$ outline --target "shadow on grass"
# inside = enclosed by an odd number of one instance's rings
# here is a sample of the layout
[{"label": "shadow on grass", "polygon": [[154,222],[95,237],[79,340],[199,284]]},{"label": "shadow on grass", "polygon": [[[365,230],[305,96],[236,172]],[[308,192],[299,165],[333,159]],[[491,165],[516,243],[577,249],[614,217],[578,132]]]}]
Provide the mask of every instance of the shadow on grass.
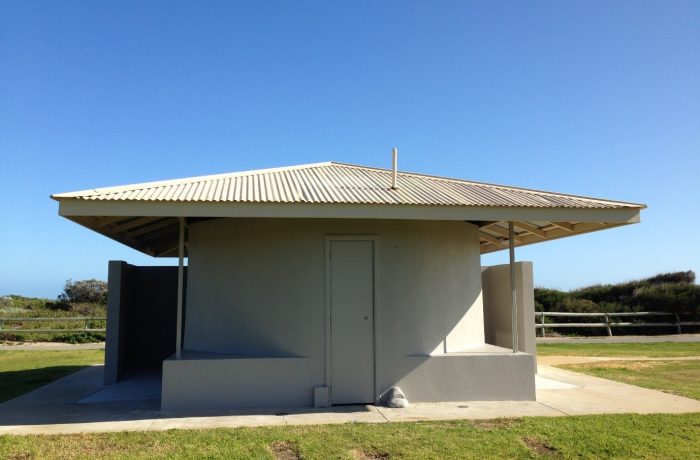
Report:
[{"label": "shadow on grass", "polygon": [[[81,365],[51,366],[34,369],[0,372],[0,389],[5,400],[0,406],[0,427],[23,425],[65,424],[118,421],[134,421],[157,418],[159,414],[160,400],[113,401],[101,403],[81,403],[81,400],[106,388],[103,383],[103,365]],[[9,400],[13,395],[18,397]]]},{"label": "shadow on grass", "polygon": [[[163,419],[186,417],[269,416],[273,417],[309,413],[360,413],[370,411],[369,406],[335,406],[331,408],[259,408],[201,411],[186,411],[174,413],[160,413],[160,376],[151,371],[131,372],[118,383],[106,386],[102,383],[104,367],[100,366],[56,366],[42,369],[42,371],[52,371],[51,378],[58,378],[56,372],[69,373],[77,369],[78,371],[64,378],[60,384],[50,384],[35,392],[0,404],[0,428],[9,426],[88,423],[97,422],[117,422],[124,421],[137,422],[142,420]],[[38,370],[0,373],[0,380],[5,388],[14,385],[23,385],[28,392],[30,381],[36,387],[46,382],[47,376]],[[158,391],[151,391],[154,384]],[[5,376],[11,377],[5,381]]]},{"label": "shadow on grass", "polygon": [[[331,408],[259,408],[201,411],[188,411],[164,414],[160,412],[160,375],[156,376],[157,395],[155,399],[150,389],[154,384],[153,371],[134,372],[127,375],[117,384],[107,386],[103,384],[103,366],[65,365],[18,371],[0,372],[0,393],[5,401],[0,407],[0,426],[63,424],[129,421],[134,422],[159,418],[249,416],[279,416],[310,413],[358,413],[370,411],[369,406],[335,406]],[[31,395],[25,393],[65,376],[60,385],[49,385]],[[7,401],[10,397],[19,396],[24,392],[26,396]]]},{"label": "shadow on grass", "polygon": [[88,366],[78,365],[65,365],[13,371],[8,371],[0,372],[0,402],[4,402],[26,393],[84,368]]}]

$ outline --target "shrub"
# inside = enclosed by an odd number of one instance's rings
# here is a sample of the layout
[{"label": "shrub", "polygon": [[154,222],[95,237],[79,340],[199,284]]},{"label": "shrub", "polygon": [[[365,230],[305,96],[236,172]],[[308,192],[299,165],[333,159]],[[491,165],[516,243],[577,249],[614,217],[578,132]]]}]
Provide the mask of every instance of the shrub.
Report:
[{"label": "shrub", "polygon": [[16,295],[5,296],[10,299],[14,308],[26,309],[31,310],[37,309],[41,309],[45,307],[46,299],[36,298],[32,298]]},{"label": "shrub", "polygon": [[541,311],[558,312],[620,312],[643,311],[660,311],[672,313],[691,313],[700,314],[700,287],[695,284],[695,274],[691,271],[655,275],[646,279],[615,284],[601,285],[594,285],[566,292],[550,289],[535,288],[535,304],[537,309]]},{"label": "shrub", "polygon": [[694,271],[687,271],[685,272],[677,272],[657,275],[646,280],[649,284],[674,283],[694,283],[696,278]]},{"label": "shrub", "polygon": [[77,303],[92,303],[106,305],[107,299],[107,282],[94,279],[79,281],[73,281],[69,279],[66,281],[63,293],[58,296],[58,303],[76,304]]},{"label": "shrub", "polygon": [[535,290],[535,296],[536,306],[538,311],[561,311],[561,306],[565,300],[569,297],[568,293],[554,289],[536,288]]},{"label": "shrub", "polygon": [[79,316],[94,317],[101,317],[106,316],[106,308],[104,305],[87,303],[80,303],[72,305],[71,311],[76,312]]},{"label": "shrub", "polygon": [[601,310],[597,303],[587,299],[572,298],[568,298],[564,300],[563,304],[565,311],[569,312],[584,313],[593,313],[602,311]]},{"label": "shrub", "polygon": [[630,303],[642,309],[678,313],[700,313],[700,286],[683,283],[679,284],[664,284],[645,286],[636,289]]},{"label": "shrub", "polygon": [[59,301],[47,301],[45,304],[45,308],[50,310],[59,311],[70,311],[71,309],[71,304],[65,301],[57,300]]}]

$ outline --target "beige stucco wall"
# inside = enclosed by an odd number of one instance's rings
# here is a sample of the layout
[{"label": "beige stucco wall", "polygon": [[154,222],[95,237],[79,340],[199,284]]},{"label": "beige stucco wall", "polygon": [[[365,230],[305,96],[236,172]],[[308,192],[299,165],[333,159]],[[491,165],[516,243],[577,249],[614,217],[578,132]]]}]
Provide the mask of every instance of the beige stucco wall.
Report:
[{"label": "beige stucco wall", "polygon": [[524,353],[512,354],[511,350],[484,347],[485,339],[478,229],[471,224],[462,222],[265,219],[206,220],[189,226],[189,260],[183,360],[167,360],[163,367],[162,409],[166,411],[215,410],[256,406],[308,406],[314,404],[314,388],[326,388],[326,320],[325,289],[326,237],[334,235],[372,235],[376,242],[376,323],[377,341],[375,390],[377,402],[388,388],[401,385],[410,401],[507,400],[534,399],[534,355]]},{"label": "beige stucco wall", "polygon": [[327,235],[377,235],[377,298],[379,355],[378,370],[380,391],[401,379],[404,366],[394,364],[403,357],[461,351],[484,343],[478,228],[469,223],[455,222],[271,219],[219,219],[192,224],[189,229],[189,258],[184,345],[187,350],[226,353],[249,356],[306,357],[311,359],[310,369],[320,386],[324,383],[325,343],[325,239]]}]

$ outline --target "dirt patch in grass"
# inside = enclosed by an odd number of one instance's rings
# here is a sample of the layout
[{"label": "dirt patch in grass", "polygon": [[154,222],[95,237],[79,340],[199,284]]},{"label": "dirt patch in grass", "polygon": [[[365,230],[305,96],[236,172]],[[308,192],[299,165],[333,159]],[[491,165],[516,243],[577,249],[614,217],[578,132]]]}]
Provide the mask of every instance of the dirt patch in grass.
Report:
[{"label": "dirt patch in grass", "polygon": [[26,452],[22,452],[20,453],[12,454],[11,456],[7,457],[7,460],[28,460],[34,458],[34,455],[30,453]]},{"label": "dirt patch in grass", "polygon": [[563,458],[561,454],[557,449],[542,441],[536,438],[532,437],[524,437],[522,439],[525,445],[532,451],[538,455],[545,456],[553,458]]},{"label": "dirt patch in grass", "polygon": [[655,361],[601,361],[591,365],[591,367],[599,368],[604,369],[626,369],[632,371],[637,371],[649,369],[655,366]]},{"label": "dirt patch in grass", "polygon": [[301,458],[298,452],[296,445],[290,442],[284,441],[277,441],[269,445],[269,447],[274,456],[276,460],[298,460]]},{"label": "dirt patch in grass", "polygon": [[496,418],[498,419],[475,420],[471,420],[470,423],[477,428],[488,431],[513,427],[521,423],[523,419],[515,418]]},{"label": "dirt patch in grass", "polygon": [[374,451],[370,451],[362,449],[354,449],[352,452],[353,458],[360,460],[382,460],[390,458],[390,454],[387,452]]}]

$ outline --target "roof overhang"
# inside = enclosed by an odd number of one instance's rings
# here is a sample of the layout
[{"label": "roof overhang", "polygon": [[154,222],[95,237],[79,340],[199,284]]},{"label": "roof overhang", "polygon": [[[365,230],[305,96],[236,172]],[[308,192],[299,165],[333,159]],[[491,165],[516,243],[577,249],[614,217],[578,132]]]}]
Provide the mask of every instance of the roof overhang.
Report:
[{"label": "roof overhang", "polygon": [[59,202],[59,214],[77,223],[142,252],[157,257],[172,257],[177,255],[178,223],[180,217],[186,218],[188,222],[214,218],[315,218],[338,219],[449,220],[471,222],[480,227],[481,254],[508,248],[508,222],[514,222],[515,230],[514,245],[521,246],[639,222],[642,206],[618,208],[561,208],[411,205],[353,204],[185,202],[139,201],[110,201],[55,197]]}]

